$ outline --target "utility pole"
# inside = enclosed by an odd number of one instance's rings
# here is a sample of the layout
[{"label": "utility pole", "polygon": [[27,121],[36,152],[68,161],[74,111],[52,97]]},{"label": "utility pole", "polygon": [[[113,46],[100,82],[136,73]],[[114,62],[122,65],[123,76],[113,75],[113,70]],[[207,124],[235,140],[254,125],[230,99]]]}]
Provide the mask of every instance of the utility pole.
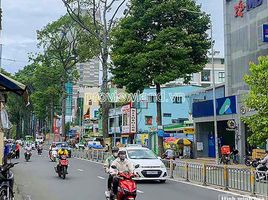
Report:
[{"label": "utility pole", "polygon": [[3,19],[2,5],[1,0],[0,1],[0,74],[2,70],[1,71],[2,67],[2,20],[3,22],[2,17]]}]

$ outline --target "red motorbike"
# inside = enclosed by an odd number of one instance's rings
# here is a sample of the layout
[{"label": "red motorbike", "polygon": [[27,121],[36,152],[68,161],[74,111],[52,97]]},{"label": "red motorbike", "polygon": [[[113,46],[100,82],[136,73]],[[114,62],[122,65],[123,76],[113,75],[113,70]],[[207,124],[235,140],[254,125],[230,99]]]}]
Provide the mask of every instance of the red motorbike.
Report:
[{"label": "red motorbike", "polygon": [[59,164],[57,165],[56,169],[56,173],[58,173],[58,176],[63,178],[64,179],[66,178],[66,174],[68,174],[67,169],[68,169],[68,165],[69,163],[66,156],[60,156]]},{"label": "red motorbike", "polygon": [[[135,200],[137,195],[137,185],[135,181],[132,179],[136,176],[134,174],[130,173],[118,173],[119,183],[117,197],[116,199],[119,200]],[[110,195],[106,195],[106,199],[109,200],[113,200],[114,198]],[[138,166],[134,167],[137,168]],[[114,166],[111,167],[114,168]]]}]

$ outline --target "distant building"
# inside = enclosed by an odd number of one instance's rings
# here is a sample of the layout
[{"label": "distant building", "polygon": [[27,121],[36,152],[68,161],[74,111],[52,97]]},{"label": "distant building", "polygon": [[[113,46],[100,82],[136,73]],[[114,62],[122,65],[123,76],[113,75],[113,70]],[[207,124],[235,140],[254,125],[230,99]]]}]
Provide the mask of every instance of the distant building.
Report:
[{"label": "distant building", "polygon": [[77,85],[78,83],[79,87],[85,87],[83,88],[90,87],[95,87],[99,86],[99,74],[100,62],[98,58],[96,58],[86,63],[81,63],[77,64],[77,68],[80,76]]},{"label": "distant building", "polygon": [[[194,73],[190,75],[191,77],[190,84],[192,85],[196,85],[206,87],[211,86],[213,82],[213,76],[211,59],[210,58],[210,62],[204,67],[202,71],[198,73]],[[214,58],[214,64],[215,74],[214,72],[215,78],[215,83],[217,84],[224,83],[225,81],[225,67],[224,58]],[[165,84],[166,86],[179,85],[183,84],[184,79],[177,79],[177,80],[169,82],[170,83]]]},{"label": "distant building", "polygon": [[73,87],[72,111],[72,117],[75,121],[77,125],[79,125],[79,121],[81,121],[81,116],[85,114],[84,107],[84,102],[83,98],[85,97],[84,93],[87,92],[87,88],[94,88],[99,87],[99,75],[100,63],[98,58],[96,58],[86,63],[81,63],[77,64],[77,69],[79,74],[79,78],[77,82]]}]

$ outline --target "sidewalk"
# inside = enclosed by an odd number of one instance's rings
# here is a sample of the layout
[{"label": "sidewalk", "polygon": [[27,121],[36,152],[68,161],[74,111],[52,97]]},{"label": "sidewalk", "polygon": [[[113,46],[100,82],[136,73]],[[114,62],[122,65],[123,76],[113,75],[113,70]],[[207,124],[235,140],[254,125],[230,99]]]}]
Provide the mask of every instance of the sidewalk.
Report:
[{"label": "sidewalk", "polygon": [[[176,160],[184,162],[193,163],[197,163],[211,165],[216,165],[215,160],[214,158],[198,158],[194,159],[176,159]],[[250,167],[245,166],[247,165],[240,164],[236,164],[230,163],[232,164],[228,165],[228,167],[233,168],[245,169],[249,169]],[[221,163],[220,165],[222,165]]]},{"label": "sidewalk", "polygon": [[15,198],[13,199],[18,200],[24,200],[21,194],[20,193],[18,186],[15,182],[14,184],[14,188]]}]

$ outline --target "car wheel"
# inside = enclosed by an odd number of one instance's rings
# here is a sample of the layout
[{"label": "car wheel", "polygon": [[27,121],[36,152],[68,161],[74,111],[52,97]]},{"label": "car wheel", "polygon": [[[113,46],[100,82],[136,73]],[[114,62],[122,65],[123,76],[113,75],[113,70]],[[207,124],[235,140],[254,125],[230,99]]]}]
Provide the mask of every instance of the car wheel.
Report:
[{"label": "car wheel", "polygon": [[165,180],[160,180],[160,183],[165,183],[167,181]]}]

